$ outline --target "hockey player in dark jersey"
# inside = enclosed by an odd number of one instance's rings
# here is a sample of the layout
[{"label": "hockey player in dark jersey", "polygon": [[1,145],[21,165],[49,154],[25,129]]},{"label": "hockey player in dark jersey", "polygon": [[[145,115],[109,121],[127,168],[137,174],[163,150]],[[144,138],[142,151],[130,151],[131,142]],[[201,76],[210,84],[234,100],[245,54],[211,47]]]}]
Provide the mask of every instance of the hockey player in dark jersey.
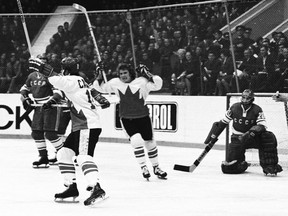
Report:
[{"label": "hockey player in dark jersey", "polygon": [[[32,131],[31,135],[35,142],[39,153],[39,160],[32,163],[34,168],[43,167],[49,167],[49,164],[55,164],[57,161],[55,156],[48,159],[47,150],[46,139],[53,145],[57,152],[62,146],[63,142],[60,135],[58,135],[59,128],[62,128],[61,133],[65,132],[67,124],[63,125],[64,121],[61,107],[54,107],[51,109],[46,109],[47,105],[51,103],[55,103],[55,104],[61,100],[61,93],[50,85],[46,77],[41,74],[30,64],[28,69],[30,73],[25,83],[20,90],[21,96],[21,100],[26,111],[31,112],[33,108],[34,112],[31,127]],[[42,59],[43,63],[46,60]],[[32,98],[29,96],[32,95]]]},{"label": "hockey player in dark jersey", "polygon": [[45,64],[40,64],[38,59],[31,59],[29,60],[39,71],[41,73],[48,78],[49,83],[62,92],[68,100],[70,110],[72,127],[72,131],[66,139],[62,148],[58,151],[57,156],[60,171],[64,179],[64,183],[67,188],[65,191],[55,194],[55,202],[69,202],[68,198],[73,198],[72,202],[76,202],[75,198],[79,196],[76,180],[76,169],[74,163],[74,157],[76,157],[77,162],[80,167],[83,174],[88,183],[87,188],[91,193],[89,197],[84,201],[84,205],[91,205],[106,198],[106,193],[100,186],[98,172],[98,168],[94,161],[94,151],[102,130],[101,128],[100,117],[98,113],[98,103],[102,108],[106,108],[110,106],[109,101],[94,89],[91,88],[79,74],[79,65],[76,59],[68,57],[61,60],[62,68],[62,75],[57,74]]},{"label": "hockey player in dark jersey", "polygon": [[[140,166],[142,171],[143,177],[149,180],[150,176],[150,173],[146,164],[145,157],[145,146],[148,153],[148,156],[153,167],[153,171],[156,176],[163,179],[166,179],[167,173],[160,169],[158,159],[158,150],[154,136],[150,117],[149,116],[149,111],[145,101],[150,91],[156,91],[161,89],[163,81],[160,77],[152,74],[146,66],[141,64],[135,70],[129,65],[123,64],[118,67],[118,77],[112,79],[105,83],[102,83],[96,80],[93,85],[97,90],[107,92],[114,92],[120,98],[120,106],[119,110],[120,120],[124,130],[128,136],[131,144],[133,148],[136,159]],[[136,79],[136,70],[139,75]],[[98,68],[102,71],[101,67]],[[102,72],[98,73],[102,75]]]},{"label": "hockey player in dark jersey", "polygon": [[[249,89],[245,89],[242,94],[241,101],[234,104],[227,110],[224,118],[220,121],[214,123],[210,133],[214,134],[217,138],[232,120],[232,129],[231,142],[228,146],[228,152],[226,160],[221,164],[222,172],[228,174],[239,174],[244,172],[248,168],[248,164],[245,160],[245,150],[251,148],[258,149],[259,153],[259,158],[260,164],[265,174],[274,175],[282,171],[282,167],[278,164],[277,141],[276,137],[272,132],[267,130],[266,120],[263,111],[261,107],[253,103],[254,99],[254,93]],[[208,135],[205,143],[210,142],[213,137]]]}]

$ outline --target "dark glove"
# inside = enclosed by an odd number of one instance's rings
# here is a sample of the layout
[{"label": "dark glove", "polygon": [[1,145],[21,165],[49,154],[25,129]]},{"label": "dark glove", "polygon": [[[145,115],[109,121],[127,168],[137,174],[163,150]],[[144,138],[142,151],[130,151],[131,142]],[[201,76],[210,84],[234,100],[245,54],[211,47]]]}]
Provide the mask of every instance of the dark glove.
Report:
[{"label": "dark glove", "polygon": [[34,103],[32,99],[29,97],[27,97],[22,101],[23,107],[26,111],[31,110],[33,109],[32,104]]},{"label": "dark glove", "polygon": [[95,89],[91,89],[91,94],[94,99],[99,103],[102,109],[104,109],[110,107],[110,102]]},{"label": "dark glove", "polygon": [[58,75],[55,71],[54,73],[53,67],[51,65],[43,63],[41,59],[37,58],[30,58],[28,62],[28,66],[29,70],[30,73],[34,72],[38,72],[42,74],[46,77],[55,76],[53,75]]},{"label": "dark glove", "polygon": [[56,100],[52,98],[51,99],[47,101],[47,102],[43,104],[42,108],[45,110],[47,110],[51,109],[53,104],[57,104]]},{"label": "dark glove", "polygon": [[153,74],[152,74],[147,66],[143,64],[139,64],[137,68],[136,67],[136,72],[141,76],[145,77],[148,81],[153,81],[152,76],[153,78]]}]

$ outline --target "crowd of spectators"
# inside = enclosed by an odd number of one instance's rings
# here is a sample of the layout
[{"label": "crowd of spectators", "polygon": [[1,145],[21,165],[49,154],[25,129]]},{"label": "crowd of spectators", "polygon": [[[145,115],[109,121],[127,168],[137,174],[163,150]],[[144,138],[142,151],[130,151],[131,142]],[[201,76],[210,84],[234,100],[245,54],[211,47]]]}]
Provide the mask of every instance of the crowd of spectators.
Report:
[{"label": "crowd of spectators", "polygon": [[[117,76],[117,68],[121,63],[137,64],[142,63],[147,65],[153,73],[161,76],[164,81],[163,91],[173,94],[188,95],[224,95],[229,92],[236,92],[238,84],[241,91],[248,87],[257,92],[283,91],[285,87],[288,53],[286,36],[280,32],[274,32],[272,41],[261,37],[255,41],[250,38],[252,29],[244,26],[238,26],[233,40],[233,44],[238,70],[235,74],[234,67],[230,51],[230,44],[228,32],[221,32],[220,28],[227,24],[223,6],[219,4],[211,4],[182,8],[172,8],[160,10],[146,10],[132,14],[132,27],[134,47],[132,50],[129,25],[124,14],[117,13],[109,13],[98,15],[91,14],[90,17],[100,54],[106,68],[107,78],[110,79]],[[69,56],[78,58],[81,72],[91,79],[93,79],[97,57],[92,40],[87,29],[83,34],[79,34],[79,23],[72,28],[69,23],[65,22],[57,27],[54,34],[47,43],[46,52],[41,54],[59,73],[61,67],[60,63],[62,58]],[[22,32],[10,34],[19,28],[9,27],[19,25],[19,20],[15,18],[6,25],[3,17],[0,24],[2,31],[9,28],[9,36],[0,33],[0,43],[7,48],[1,50],[0,71],[1,82],[0,87],[0,92],[18,92],[19,88],[27,75],[27,60],[29,56],[25,42],[21,41],[25,37]],[[243,5],[231,4],[229,8],[229,17],[231,21],[252,5],[247,4]],[[134,53],[136,58],[132,59]]]}]

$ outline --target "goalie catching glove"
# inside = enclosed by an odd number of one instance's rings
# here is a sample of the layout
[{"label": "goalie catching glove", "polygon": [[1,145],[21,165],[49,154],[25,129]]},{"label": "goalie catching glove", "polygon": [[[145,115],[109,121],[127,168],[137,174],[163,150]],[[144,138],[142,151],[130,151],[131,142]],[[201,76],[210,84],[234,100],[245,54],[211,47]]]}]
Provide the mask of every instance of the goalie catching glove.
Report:
[{"label": "goalie catching glove", "polygon": [[91,94],[94,99],[99,103],[102,109],[104,109],[110,107],[110,102],[95,89],[93,89],[95,88],[91,89]]},{"label": "goalie catching glove", "polygon": [[136,72],[140,75],[144,77],[149,81],[152,81],[153,83],[153,78],[152,80],[153,75],[150,71],[148,67],[147,66],[143,64],[138,64],[140,65],[136,68]]},{"label": "goalie catching glove", "polygon": [[248,144],[252,142],[253,142],[257,135],[259,135],[263,132],[267,130],[266,129],[265,126],[261,125],[256,125],[254,126],[253,126],[245,133],[241,136],[239,136],[239,140],[243,143]]}]

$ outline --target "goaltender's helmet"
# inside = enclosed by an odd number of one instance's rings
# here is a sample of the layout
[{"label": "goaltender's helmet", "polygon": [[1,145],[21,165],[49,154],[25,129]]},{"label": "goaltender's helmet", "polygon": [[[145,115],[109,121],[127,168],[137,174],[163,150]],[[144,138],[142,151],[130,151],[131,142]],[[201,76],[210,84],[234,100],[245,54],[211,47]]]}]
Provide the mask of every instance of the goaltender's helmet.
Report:
[{"label": "goaltender's helmet", "polygon": [[253,103],[254,99],[254,93],[253,91],[249,89],[245,89],[242,94],[241,99],[241,104],[246,105],[244,106],[249,106]]},{"label": "goaltender's helmet", "polygon": [[79,64],[77,59],[70,57],[66,57],[62,59],[61,64],[63,72],[63,75],[78,75],[79,69]]}]

